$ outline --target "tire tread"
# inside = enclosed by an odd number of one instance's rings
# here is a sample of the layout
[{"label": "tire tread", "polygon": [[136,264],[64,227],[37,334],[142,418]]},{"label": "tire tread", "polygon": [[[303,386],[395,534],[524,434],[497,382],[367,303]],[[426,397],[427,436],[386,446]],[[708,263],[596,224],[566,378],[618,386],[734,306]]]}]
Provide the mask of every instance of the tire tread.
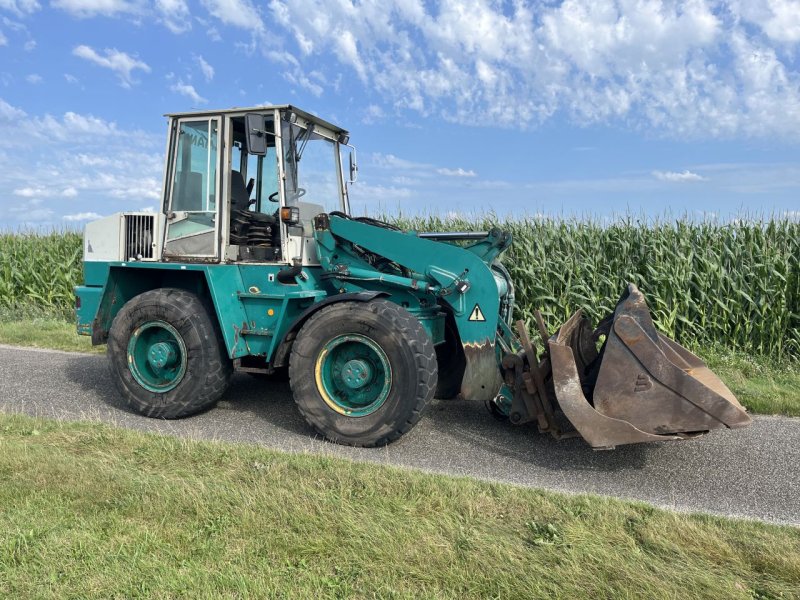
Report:
[{"label": "tire tread", "polygon": [[[159,288],[142,293],[125,304],[114,319],[108,341],[108,351],[110,368],[117,387],[131,407],[145,416],[169,419],[182,418],[205,410],[215,404],[227,389],[232,373],[232,366],[223,343],[218,323],[211,316],[208,305],[195,294],[178,288]],[[121,379],[117,362],[120,356],[127,356],[127,338],[121,339],[121,333],[127,330],[137,311],[159,309],[182,314],[186,317],[170,324],[177,326],[194,317],[195,332],[199,337],[198,343],[207,347],[204,383],[196,394],[189,394],[180,401],[171,403],[166,407],[152,405],[129,389]],[[152,392],[143,391],[143,397]]]},{"label": "tire tread", "polygon": [[[321,309],[311,317],[304,327],[308,327],[321,320],[329,318],[335,312],[361,310],[365,307],[396,331],[398,336],[406,340],[414,355],[414,361],[417,367],[417,380],[415,404],[408,418],[388,434],[374,440],[350,440],[338,438],[334,439],[324,430],[296,399],[296,403],[301,414],[320,436],[346,446],[375,447],[384,446],[395,441],[407,433],[418,423],[434,396],[438,376],[435,349],[429,336],[417,319],[409,312],[388,300],[376,299],[365,303],[348,301],[337,303]],[[289,370],[290,382],[308,375],[299,371],[299,366],[303,361],[297,358],[309,359],[299,354],[301,344],[295,343],[292,349]],[[302,328],[297,341],[302,338]]]}]

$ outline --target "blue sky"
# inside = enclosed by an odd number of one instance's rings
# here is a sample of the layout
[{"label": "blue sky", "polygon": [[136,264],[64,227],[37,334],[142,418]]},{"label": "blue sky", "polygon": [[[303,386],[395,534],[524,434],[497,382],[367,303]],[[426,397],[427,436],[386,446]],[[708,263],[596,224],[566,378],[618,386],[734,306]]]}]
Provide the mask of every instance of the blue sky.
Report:
[{"label": "blue sky", "polygon": [[349,128],[359,153],[360,179],[351,193],[356,212],[471,213],[492,210],[502,215],[609,215],[626,211],[724,219],[740,213],[800,215],[800,2],[793,0],[651,2],[639,1],[341,0],[252,1],[248,0],[0,0],[0,228],[80,226],[88,219],[125,210],[152,209],[158,207],[165,132],[164,112],[289,102]]}]

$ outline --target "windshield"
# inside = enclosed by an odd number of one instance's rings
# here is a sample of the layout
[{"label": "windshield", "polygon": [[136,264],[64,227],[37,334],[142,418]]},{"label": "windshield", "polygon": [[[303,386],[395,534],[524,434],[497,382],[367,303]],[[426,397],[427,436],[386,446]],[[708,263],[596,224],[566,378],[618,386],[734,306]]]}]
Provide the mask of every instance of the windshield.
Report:
[{"label": "windshield", "polygon": [[340,166],[337,146],[335,142],[315,131],[313,123],[305,127],[284,121],[282,132],[284,143],[286,178],[285,189],[287,206],[296,206],[299,202],[315,204],[323,207],[324,212],[343,211],[340,180]]}]

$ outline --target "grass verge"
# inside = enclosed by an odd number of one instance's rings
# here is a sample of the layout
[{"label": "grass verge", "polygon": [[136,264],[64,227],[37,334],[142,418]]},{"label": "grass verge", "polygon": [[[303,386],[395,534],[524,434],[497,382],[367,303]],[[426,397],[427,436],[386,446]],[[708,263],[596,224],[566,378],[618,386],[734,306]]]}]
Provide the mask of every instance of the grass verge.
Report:
[{"label": "grass verge", "polygon": [[750,411],[757,414],[782,415],[800,417],[800,361],[790,360],[780,362],[764,357],[748,356],[741,353],[723,349],[712,349],[698,352],[734,393],[742,404]]},{"label": "grass verge", "polygon": [[571,496],[310,455],[289,455],[250,446],[185,440],[85,423],[67,423],[0,414],[0,594],[4,597],[126,597],[441,597],[445,598],[618,597],[794,598],[800,578],[800,529],[707,516],[672,513],[643,504],[589,496]]},{"label": "grass verge", "polygon": [[[762,357],[749,357],[737,352],[722,349],[698,350],[699,355],[708,361],[709,365],[724,381],[748,410],[758,414],[775,414],[800,417],[800,363],[789,361],[779,363],[771,359]],[[89,338],[75,334],[75,325],[55,316],[33,317],[22,317],[11,320],[0,315],[0,343],[74,351],[104,353],[105,346],[92,346]]]},{"label": "grass verge", "polygon": [[0,343],[24,346],[82,352],[93,352],[100,353],[105,352],[105,346],[92,347],[90,337],[77,335],[75,324],[53,316],[46,315],[38,317],[29,317],[13,319],[0,318]]}]

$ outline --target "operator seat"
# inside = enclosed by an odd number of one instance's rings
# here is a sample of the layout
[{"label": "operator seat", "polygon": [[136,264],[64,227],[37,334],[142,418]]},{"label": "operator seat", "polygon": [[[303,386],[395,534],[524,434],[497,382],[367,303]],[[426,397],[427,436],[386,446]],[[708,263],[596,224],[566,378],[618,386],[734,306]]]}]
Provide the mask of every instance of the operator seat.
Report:
[{"label": "operator seat", "polygon": [[245,184],[244,179],[240,171],[232,170],[231,173],[231,211],[240,210],[244,211],[248,210],[251,204],[250,195]]}]

